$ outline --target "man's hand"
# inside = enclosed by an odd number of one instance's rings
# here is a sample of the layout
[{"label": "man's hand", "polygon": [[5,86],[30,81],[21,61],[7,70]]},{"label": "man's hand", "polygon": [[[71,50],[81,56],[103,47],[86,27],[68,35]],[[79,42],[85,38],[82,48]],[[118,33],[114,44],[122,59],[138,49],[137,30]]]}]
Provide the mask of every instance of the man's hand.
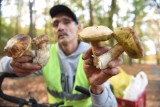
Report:
[{"label": "man's hand", "polygon": [[[82,59],[83,57],[84,63],[84,70],[91,86],[91,91],[95,94],[99,94],[104,90],[104,86],[103,83],[113,76],[119,73],[118,69],[116,67],[121,64],[122,64],[122,59],[119,58],[114,60],[110,61],[108,65],[109,67],[105,69],[101,70],[96,68],[93,63],[93,54],[91,49],[90,49],[83,55]],[[98,56],[106,52],[111,48],[107,47],[103,48],[105,47],[97,49],[96,48],[96,52],[95,50],[94,53],[97,57]]]},{"label": "man's hand", "polygon": [[12,62],[11,60],[11,65],[13,70],[12,70],[16,75],[21,76],[25,76],[30,74],[36,72],[36,71],[41,69],[41,66],[38,64],[36,64],[32,63],[32,57],[30,56],[24,55],[26,56],[22,56],[18,58],[13,58]]}]

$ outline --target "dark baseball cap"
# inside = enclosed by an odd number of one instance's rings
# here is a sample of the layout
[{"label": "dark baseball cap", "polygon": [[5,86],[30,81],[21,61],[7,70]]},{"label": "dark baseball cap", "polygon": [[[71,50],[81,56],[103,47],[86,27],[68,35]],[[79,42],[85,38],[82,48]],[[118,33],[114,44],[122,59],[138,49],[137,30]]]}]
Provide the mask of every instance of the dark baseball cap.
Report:
[{"label": "dark baseball cap", "polygon": [[61,13],[65,13],[71,18],[72,18],[73,21],[77,24],[78,24],[78,20],[76,16],[72,10],[66,6],[64,5],[56,5],[52,7],[49,12],[51,17],[52,18],[56,16],[57,14]]}]

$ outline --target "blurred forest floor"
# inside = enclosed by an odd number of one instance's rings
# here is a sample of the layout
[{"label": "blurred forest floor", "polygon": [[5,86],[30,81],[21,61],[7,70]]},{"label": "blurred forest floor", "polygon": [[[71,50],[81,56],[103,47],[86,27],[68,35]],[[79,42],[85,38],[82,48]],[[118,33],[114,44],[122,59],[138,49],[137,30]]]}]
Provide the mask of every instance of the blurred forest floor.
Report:
[{"label": "blurred forest floor", "polygon": [[[40,103],[46,103],[47,101],[47,95],[45,87],[43,78],[40,76],[36,76],[38,77],[26,77],[22,79],[5,79],[5,81],[3,84],[3,86],[4,92],[10,94],[8,95],[13,95],[19,97],[25,98],[28,99],[29,97],[28,93],[31,92],[32,96],[37,99]],[[160,66],[154,65],[149,65],[145,64],[139,65],[136,64],[131,66],[123,65],[121,66],[124,70],[125,71],[130,74],[135,76],[139,71],[144,71],[146,72],[148,77],[149,83],[146,90],[147,90],[147,94],[146,107],[160,107]],[[15,105],[5,101],[1,99],[0,99],[0,106],[1,107],[1,105]]]}]

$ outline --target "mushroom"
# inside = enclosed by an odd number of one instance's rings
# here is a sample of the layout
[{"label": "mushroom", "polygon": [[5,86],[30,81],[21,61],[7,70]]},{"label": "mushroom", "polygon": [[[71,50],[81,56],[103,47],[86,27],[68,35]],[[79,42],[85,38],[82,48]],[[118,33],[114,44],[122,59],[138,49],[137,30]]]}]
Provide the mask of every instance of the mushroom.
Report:
[{"label": "mushroom", "polygon": [[78,33],[80,39],[83,41],[88,42],[90,42],[92,46],[92,50],[94,55],[93,54],[94,58],[94,64],[97,68],[104,69],[104,65],[105,66],[103,62],[105,62],[104,59],[100,58],[99,57],[101,56],[96,56],[94,53],[94,52],[97,48],[102,47],[101,45],[101,41],[106,41],[110,39],[110,37],[111,39],[113,35],[113,31],[107,27],[105,26],[92,26],[84,28],[80,33],[79,31],[79,35]]},{"label": "mushroom", "polygon": [[49,58],[49,52],[47,47],[47,43],[49,40],[49,36],[43,34],[43,35],[38,36],[32,39],[34,40],[32,40],[33,46],[35,46],[35,54],[34,52],[35,56],[34,54],[35,57],[33,59],[33,63],[38,63],[42,66],[43,66],[48,62]]},{"label": "mushroom", "polygon": [[[125,27],[122,27],[114,29],[113,37],[117,40],[118,43],[111,48],[108,52],[101,55],[96,59],[98,64],[96,67],[100,69],[104,69],[108,67],[108,63],[112,60],[118,58],[124,51],[130,56],[128,57],[135,58],[141,58],[143,55],[143,51],[142,46],[138,37],[135,32],[131,28]],[[89,31],[91,30],[88,30],[87,34],[85,35],[90,35],[91,32],[92,35],[94,31],[90,32]],[[88,29],[87,27],[86,30]],[[101,34],[100,32],[99,34]]]},{"label": "mushroom", "polygon": [[[33,41],[29,35],[19,34],[15,36],[14,36],[10,39],[9,40],[6,45],[4,49],[5,54],[10,57],[17,58],[23,55],[29,55],[33,57],[33,63],[37,63],[41,65],[42,66],[43,66],[48,62],[49,56],[49,52],[47,46],[47,42],[49,41],[49,37],[46,35],[41,35],[37,37],[33,38]],[[34,50],[30,50],[32,43],[35,48]]]},{"label": "mushroom", "polygon": [[116,39],[117,43],[117,44],[112,47],[108,52],[100,56],[98,60],[100,60],[104,59],[104,68],[107,68],[108,67],[108,63],[112,60],[117,58],[124,52],[125,52],[130,56],[128,57],[135,58],[139,58],[143,57],[143,49],[140,41],[134,30],[130,28],[126,27],[120,27],[115,29],[114,28],[114,33],[113,37]]},{"label": "mushroom", "polygon": [[[123,48],[119,50],[123,52],[125,51],[129,56],[129,57],[134,58],[139,58],[143,57],[143,50],[142,45],[139,38],[138,37],[136,33],[133,29],[126,27],[121,27],[114,29],[114,33],[115,33],[114,37],[118,43],[116,44],[115,49],[118,49],[118,47]],[[119,56],[118,53],[117,56]],[[114,55],[113,58],[115,57]],[[120,52],[119,54],[121,54]]]},{"label": "mushroom", "polygon": [[29,35],[19,34],[15,36],[14,36],[10,39],[9,40],[4,48],[4,51],[7,56],[15,58],[22,56],[25,52],[27,52],[30,46],[31,46],[31,42],[32,40],[30,36]]}]

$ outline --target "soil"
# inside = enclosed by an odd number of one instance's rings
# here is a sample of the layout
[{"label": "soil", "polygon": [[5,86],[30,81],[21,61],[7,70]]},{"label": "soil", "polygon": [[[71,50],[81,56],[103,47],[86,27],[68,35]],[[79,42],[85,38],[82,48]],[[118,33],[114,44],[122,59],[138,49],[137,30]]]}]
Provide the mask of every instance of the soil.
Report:
[{"label": "soil", "polygon": [[[17,79],[10,79],[6,78],[3,84],[2,90],[3,88],[4,92],[10,95],[11,95],[22,98],[29,99],[29,93],[31,93],[31,94],[35,99],[41,103],[46,103],[47,101],[47,92],[45,86],[44,81],[42,76],[39,76],[35,77],[28,77]],[[124,65],[121,66],[127,73],[135,76],[138,72],[143,71],[146,73],[149,81],[148,85],[146,89],[146,96],[147,94],[146,103],[146,107],[160,107],[160,66],[155,65],[151,65],[143,64],[141,65],[134,65],[130,66]],[[15,105],[15,104],[8,102],[0,98],[0,107],[2,107],[2,105]]]}]

